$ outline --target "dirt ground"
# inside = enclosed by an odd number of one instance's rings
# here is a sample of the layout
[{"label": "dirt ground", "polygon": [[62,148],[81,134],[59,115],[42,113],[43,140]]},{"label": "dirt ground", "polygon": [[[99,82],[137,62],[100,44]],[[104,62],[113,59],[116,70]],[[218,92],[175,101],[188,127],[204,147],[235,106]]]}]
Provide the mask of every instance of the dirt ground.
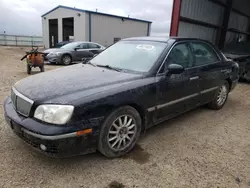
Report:
[{"label": "dirt ground", "polygon": [[[250,188],[250,84],[244,83],[240,83],[237,87],[230,95],[227,103],[223,109],[219,111],[213,111],[203,107],[185,114],[179,117],[149,129],[141,138],[134,150],[128,155],[122,158],[109,160],[98,153],[64,159],[56,159],[47,157],[34,151],[20,139],[14,135],[4,120],[3,108],[0,109],[0,187],[78,187],[109,188],[136,187],[143,188],[147,187],[152,188],[157,187],[170,188],[174,187],[223,188]],[[25,63],[19,62],[26,49],[16,48],[0,47],[0,104],[3,105],[4,100],[10,93],[10,87],[17,81],[28,76],[25,67]],[[45,70],[48,71],[61,66],[56,66],[46,65]]]}]

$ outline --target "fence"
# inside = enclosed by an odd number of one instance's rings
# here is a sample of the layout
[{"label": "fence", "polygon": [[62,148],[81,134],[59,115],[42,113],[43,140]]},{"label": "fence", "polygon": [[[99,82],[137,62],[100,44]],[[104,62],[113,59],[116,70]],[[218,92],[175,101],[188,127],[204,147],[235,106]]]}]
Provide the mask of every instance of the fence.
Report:
[{"label": "fence", "polygon": [[9,46],[43,46],[43,40],[41,36],[30,36],[14,35],[0,34],[0,45]]}]

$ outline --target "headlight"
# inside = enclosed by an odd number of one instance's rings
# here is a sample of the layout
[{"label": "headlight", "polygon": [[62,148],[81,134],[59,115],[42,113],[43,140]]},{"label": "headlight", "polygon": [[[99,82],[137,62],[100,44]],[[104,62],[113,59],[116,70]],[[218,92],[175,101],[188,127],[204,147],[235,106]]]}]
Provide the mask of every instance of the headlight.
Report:
[{"label": "headlight", "polygon": [[62,53],[60,52],[51,52],[47,55],[52,56],[58,56]]},{"label": "headlight", "polygon": [[74,106],[68,105],[41,105],[36,108],[34,115],[35,118],[48,123],[55,124],[64,124],[68,121],[69,121],[72,115],[74,108]]}]

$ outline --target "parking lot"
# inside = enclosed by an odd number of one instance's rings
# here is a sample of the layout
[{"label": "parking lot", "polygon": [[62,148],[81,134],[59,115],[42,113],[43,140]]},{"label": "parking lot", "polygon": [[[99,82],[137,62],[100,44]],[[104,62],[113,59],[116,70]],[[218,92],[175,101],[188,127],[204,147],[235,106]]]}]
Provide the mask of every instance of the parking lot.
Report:
[{"label": "parking lot", "polygon": [[[250,187],[250,84],[244,83],[240,83],[230,95],[228,101],[222,110],[218,111],[213,111],[204,107],[194,110],[176,118],[151,128],[143,135],[133,151],[124,157],[117,159],[108,159],[98,153],[62,159],[50,158],[34,151],[20,139],[14,135],[4,120],[3,108],[0,108],[0,172],[0,187],[91,187],[95,188],[150,187],[191,187],[240,188]],[[0,68],[1,72],[0,77],[0,104],[3,105],[4,100],[10,93],[11,86],[17,81],[28,76],[26,72],[26,64],[20,61],[21,58],[29,48],[25,49],[20,48],[0,47]],[[45,71],[61,67],[59,66],[45,65]],[[32,74],[39,73],[38,67]]]}]

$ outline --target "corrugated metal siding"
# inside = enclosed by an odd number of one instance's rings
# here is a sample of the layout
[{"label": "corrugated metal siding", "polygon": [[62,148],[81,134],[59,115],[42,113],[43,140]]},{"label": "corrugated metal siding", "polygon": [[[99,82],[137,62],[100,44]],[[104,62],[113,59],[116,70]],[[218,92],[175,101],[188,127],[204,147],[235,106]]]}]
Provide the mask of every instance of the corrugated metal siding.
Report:
[{"label": "corrugated metal siding", "polygon": [[234,12],[231,12],[229,23],[229,28],[232,28],[237,29],[241,31],[247,32],[248,31],[249,23],[249,19],[246,17]]},{"label": "corrugated metal siding", "polygon": [[225,4],[227,3],[227,0],[216,0]]},{"label": "corrugated metal siding", "polygon": [[209,41],[215,44],[216,40],[217,30],[213,28],[210,28],[201,26],[188,23],[182,22],[180,22],[179,27],[179,29],[178,36],[187,37],[191,37],[204,39]]},{"label": "corrugated metal siding", "polygon": [[209,23],[216,25],[221,25],[223,15],[224,11],[224,8],[207,0],[182,0],[181,11],[181,16]]},{"label": "corrugated metal siding", "polygon": [[233,8],[234,8],[241,11],[242,12],[250,16],[250,12],[249,9],[250,5],[250,1],[248,0],[234,0],[233,3]]},{"label": "corrugated metal siding", "polygon": [[96,42],[101,44],[105,46],[108,46],[114,43],[114,38],[122,38],[120,39],[131,37],[143,36],[147,36],[148,28],[148,23],[141,22],[130,20],[125,20],[127,19],[122,20],[121,18],[115,18],[107,16],[99,15],[95,14],[91,14],[91,37],[93,42]]},{"label": "corrugated metal siding", "polygon": [[225,43],[227,44],[232,42],[236,42],[245,41],[247,40],[247,35],[235,33],[236,32],[227,32],[226,38],[226,42]]}]

